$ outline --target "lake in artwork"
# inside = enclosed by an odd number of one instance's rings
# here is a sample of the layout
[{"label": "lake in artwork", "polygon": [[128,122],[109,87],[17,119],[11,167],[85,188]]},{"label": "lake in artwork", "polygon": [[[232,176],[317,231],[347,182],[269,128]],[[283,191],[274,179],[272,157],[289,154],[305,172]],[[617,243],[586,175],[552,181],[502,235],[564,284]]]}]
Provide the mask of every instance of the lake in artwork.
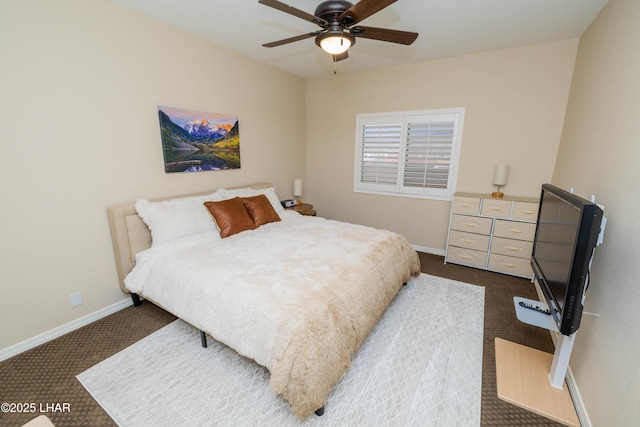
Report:
[{"label": "lake in artwork", "polygon": [[165,172],[189,172],[236,169],[240,168],[240,143],[238,121],[238,117],[224,114],[201,112],[159,105],[158,110],[165,167]]}]

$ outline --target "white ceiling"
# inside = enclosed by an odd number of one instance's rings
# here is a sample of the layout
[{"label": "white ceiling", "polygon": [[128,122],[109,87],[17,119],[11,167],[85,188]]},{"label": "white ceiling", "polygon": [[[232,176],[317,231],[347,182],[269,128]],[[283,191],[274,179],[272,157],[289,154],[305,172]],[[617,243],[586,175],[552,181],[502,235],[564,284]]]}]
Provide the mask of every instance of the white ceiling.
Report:
[{"label": "white ceiling", "polygon": [[[418,32],[420,37],[411,45],[407,46],[360,38],[349,51],[349,58],[337,63],[337,72],[342,74],[354,71],[472,53],[574,38],[581,36],[608,0],[400,0],[361,22],[362,25]],[[227,47],[233,50],[296,75],[307,78],[333,74],[332,58],[316,46],[312,38],[273,48],[264,48],[262,44],[315,31],[320,28],[307,21],[260,4],[255,0],[108,0],[119,5]],[[312,15],[321,0],[280,0]]]}]

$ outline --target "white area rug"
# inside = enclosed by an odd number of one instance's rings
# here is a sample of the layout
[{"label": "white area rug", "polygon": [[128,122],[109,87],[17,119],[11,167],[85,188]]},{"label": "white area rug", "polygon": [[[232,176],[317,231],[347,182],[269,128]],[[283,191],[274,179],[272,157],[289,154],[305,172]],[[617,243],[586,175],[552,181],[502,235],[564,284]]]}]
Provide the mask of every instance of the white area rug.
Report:
[{"label": "white area rug", "polygon": [[484,297],[484,288],[477,286],[423,274],[405,285],[352,361],[352,366],[330,393],[323,417],[311,416],[302,423],[293,415],[288,404],[269,389],[269,372],[262,367],[209,338],[209,348],[201,348],[199,330],[178,320],[82,373],[77,378],[115,421],[122,426],[445,426],[480,426]]}]

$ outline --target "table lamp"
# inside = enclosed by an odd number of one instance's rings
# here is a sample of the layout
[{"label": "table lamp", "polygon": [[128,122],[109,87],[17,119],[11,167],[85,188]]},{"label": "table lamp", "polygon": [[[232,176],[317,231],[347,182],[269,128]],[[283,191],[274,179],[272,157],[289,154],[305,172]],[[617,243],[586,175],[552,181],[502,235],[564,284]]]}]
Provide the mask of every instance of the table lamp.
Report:
[{"label": "table lamp", "polygon": [[498,187],[497,191],[492,193],[492,197],[501,198],[505,195],[500,191],[500,187],[501,187],[506,185],[509,171],[509,165],[503,164],[497,164],[494,171],[493,184]]},{"label": "table lamp", "polygon": [[298,179],[295,179],[293,185],[293,195],[296,199],[298,205],[302,204],[301,203],[300,196],[301,198],[302,192],[302,180]]}]

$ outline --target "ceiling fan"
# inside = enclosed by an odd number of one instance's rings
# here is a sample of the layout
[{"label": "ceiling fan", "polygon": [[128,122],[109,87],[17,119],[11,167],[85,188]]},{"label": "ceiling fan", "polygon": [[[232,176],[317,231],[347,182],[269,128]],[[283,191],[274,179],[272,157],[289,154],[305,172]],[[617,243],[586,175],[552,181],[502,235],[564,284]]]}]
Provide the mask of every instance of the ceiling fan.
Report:
[{"label": "ceiling fan", "polygon": [[350,1],[338,0],[324,1],[318,5],[313,15],[283,3],[277,0],[259,0],[260,3],[308,21],[318,25],[321,29],[313,32],[269,43],[263,44],[264,47],[274,47],[310,38],[315,37],[315,43],[325,51],[333,56],[334,62],[348,58],[348,49],[355,44],[357,37],[407,45],[413,44],[419,33],[356,25],[361,21],[385,8],[398,0],[362,0],[354,5]]}]

